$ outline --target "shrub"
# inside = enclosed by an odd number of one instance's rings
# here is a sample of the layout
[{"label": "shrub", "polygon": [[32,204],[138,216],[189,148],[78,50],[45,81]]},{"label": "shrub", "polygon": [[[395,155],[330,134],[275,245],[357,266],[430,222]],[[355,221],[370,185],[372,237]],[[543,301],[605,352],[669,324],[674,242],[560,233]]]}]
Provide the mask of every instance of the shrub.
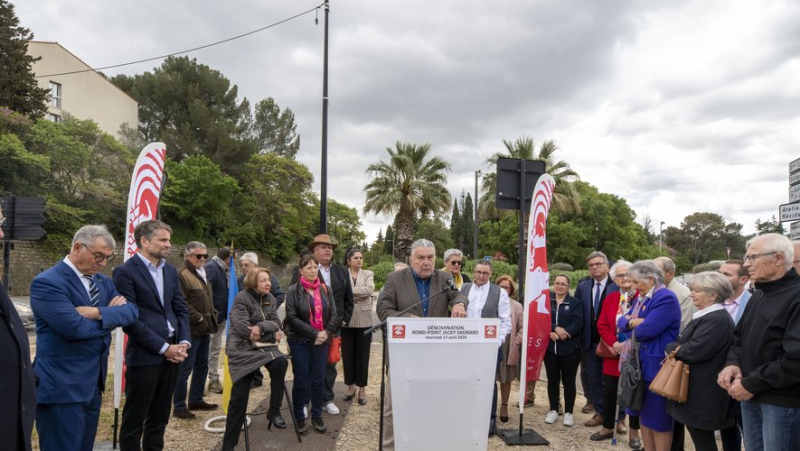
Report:
[{"label": "shrub", "polygon": [[558,262],[553,264],[549,266],[549,270],[552,271],[565,271],[570,272],[574,270],[573,266],[567,263],[562,262]]},{"label": "shrub", "polygon": [[394,270],[394,262],[389,262],[383,261],[369,268],[374,274],[374,278],[375,290],[378,291],[382,288],[385,282],[387,275]]}]

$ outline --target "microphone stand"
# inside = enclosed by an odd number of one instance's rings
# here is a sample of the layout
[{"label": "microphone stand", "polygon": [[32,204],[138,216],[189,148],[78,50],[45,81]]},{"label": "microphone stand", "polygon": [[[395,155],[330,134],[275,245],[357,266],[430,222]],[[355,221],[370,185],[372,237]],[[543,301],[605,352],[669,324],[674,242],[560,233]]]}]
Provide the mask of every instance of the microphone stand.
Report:
[{"label": "microphone stand", "polygon": [[[380,328],[382,332],[382,355],[380,397],[379,443],[378,450],[382,450],[382,446],[384,433],[384,419],[385,403],[386,375],[388,371],[387,358],[387,320],[384,320],[364,331],[364,335],[370,335],[376,330]],[[415,303],[403,310],[393,317],[400,317],[426,302],[443,293],[451,291],[460,291],[455,285],[452,279],[447,279],[448,286],[444,289],[434,295]]]}]

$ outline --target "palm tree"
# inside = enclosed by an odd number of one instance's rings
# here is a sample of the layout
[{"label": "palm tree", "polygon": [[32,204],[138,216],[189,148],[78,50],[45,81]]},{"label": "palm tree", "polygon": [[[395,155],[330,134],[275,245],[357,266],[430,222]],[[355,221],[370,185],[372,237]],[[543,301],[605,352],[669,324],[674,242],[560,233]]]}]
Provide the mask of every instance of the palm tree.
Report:
[{"label": "palm tree", "polygon": [[503,214],[496,207],[495,199],[496,187],[496,172],[494,168],[499,158],[503,157],[543,161],[545,165],[545,172],[554,178],[556,184],[555,191],[552,201],[552,208],[558,213],[580,213],[580,197],[572,182],[580,179],[578,174],[564,161],[556,161],[554,154],[558,147],[553,140],[547,140],[540,147],[537,154],[533,139],[529,137],[520,137],[515,141],[503,140],[507,153],[496,152],[485,161],[485,165],[493,169],[483,179],[481,187],[482,194],[480,199],[479,216],[484,219],[497,219]]},{"label": "palm tree", "polygon": [[410,247],[416,231],[416,222],[419,217],[442,214],[448,211],[450,206],[450,194],[446,187],[447,179],[446,173],[451,169],[450,164],[437,157],[429,158],[430,144],[418,145],[396,141],[395,149],[386,148],[390,158],[388,162],[383,161],[369,165],[366,172],[374,177],[365,187],[366,201],[363,210],[365,214],[371,213],[388,215],[395,214],[394,231],[396,241],[393,254],[395,261],[405,261],[410,253]]}]

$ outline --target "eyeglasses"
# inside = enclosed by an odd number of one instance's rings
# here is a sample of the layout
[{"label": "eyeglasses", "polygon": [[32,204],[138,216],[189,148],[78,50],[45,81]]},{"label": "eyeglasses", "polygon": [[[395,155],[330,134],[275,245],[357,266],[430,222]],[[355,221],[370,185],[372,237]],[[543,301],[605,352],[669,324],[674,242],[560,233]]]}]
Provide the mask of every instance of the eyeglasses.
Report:
[{"label": "eyeglasses", "polygon": [[194,257],[199,260],[203,259],[207,259],[208,257],[208,255],[206,254],[193,254]]},{"label": "eyeglasses", "polygon": [[450,264],[455,266],[456,265],[460,266],[462,265],[462,261],[451,261],[449,262]]},{"label": "eyeglasses", "polygon": [[561,283],[557,282],[552,285],[556,286],[567,287],[570,286],[566,283]]},{"label": "eyeglasses", "polygon": [[621,274],[617,274],[616,273],[615,278],[628,278],[628,274],[626,273],[622,273]]},{"label": "eyeglasses", "polygon": [[105,261],[109,262],[113,260],[115,256],[112,252],[110,255],[106,255],[99,252],[95,252],[91,250],[88,246],[82,243],[79,243],[90,252],[92,253],[94,258],[97,263],[99,263],[105,260]]},{"label": "eyeglasses", "polygon": [[505,290],[510,291],[511,289],[511,287],[507,285],[500,285],[501,288]]},{"label": "eyeglasses", "polygon": [[490,272],[484,271],[474,271],[474,274],[477,276],[490,276],[491,274]]},{"label": "eyeglasses", "polygon": [[777,254],[779,252],[772,251],[774,252],[769,252],[757,254],[745,255],[744,258],[747,261],[754,263],[756,259],[766,256]]},{"label": "eyeglasses", "polygon": [[588,264],[588,267],[592,268],[599,267],[605,265],[604,261],[599,263],[592,263]]}]

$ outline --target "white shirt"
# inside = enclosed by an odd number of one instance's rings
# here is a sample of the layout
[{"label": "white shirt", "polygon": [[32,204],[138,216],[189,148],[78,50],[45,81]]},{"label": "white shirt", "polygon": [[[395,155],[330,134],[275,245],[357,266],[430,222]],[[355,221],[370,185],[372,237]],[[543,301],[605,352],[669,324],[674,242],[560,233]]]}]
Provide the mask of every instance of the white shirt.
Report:
[{"label": "white shirt", "polygon": [[[487,283],[481,286],[479,286],[473,283],[468,296],[469,302],[467,310],[467,318],[481,318],[482,311],[487,299],[491,283]],[[505,290],[500,289],[500,297],[498,307],[498,317],[501,321],[498,339],[501,347],[506,337],[510,332],[511,328],[510,309],[510,304],[508,296]]]},{"label": "white shirt", "polygon": [[[602,294],[607,282],[608,278],[607,276],[600,281],[598,281],[593,279],[592,298],[592,303],[593,303],[597,292],[599,289],[600,295],[600,301],[604,300],[603,299]],[[598,317],[600,312],[597,312]],[[599,282],[599,287],[598,285]]]},{"label": "white shirt", "polygon": [[64,261],[75,273],[81,282],[84,286],[91,300],[90,285],[89,280],[85,278],[83,273],[80,272],[74,264],[70,261],[68,257],[65,257]]},{"label": "white shirt", "polygon": [[697,319],[702,317],[712,312],[724,309],[723,305],[716,303],[712,305],[701,310],[696,311],[692,315],[692,319]]},{"label": "white shirt", "polygon": [[332,288],[331,281],[330,283],[331,278],[330,276],[331,266],[333,265],[329,265],[326,269],[323,265],[319,265],[319,270],[323,277],[324,281],[327,286]]},{"label": "white shirt", "polygon": [[741,301],[743,294],[744,296],[744,289],[741,294],[737,298],[723,302],[723,307],[727,310],[730,315],[732,319],[736,319],[737,312],[741,305]]},{"label": "white shirt", "polygon": [[[166,263],[164,259],[160,259],[158,266],[154,265],[145,257],[139,252],[135,253],[144,263],[148,271],[156,286],[160,302],[164,307],[164,286],[163,269]],[[170,338],[175,334],[175,329],[168,319],[166,321]],[[168,349],[169,343],[165,342],[159,353],[162,354]],[[184,340],[180,343],[189,343]]]},{"label": "white shirt", "polygon": [[208,284],[208,281],[206,275],[205,270],[203,266],[196,268],[196,272],[205,283]]}]

